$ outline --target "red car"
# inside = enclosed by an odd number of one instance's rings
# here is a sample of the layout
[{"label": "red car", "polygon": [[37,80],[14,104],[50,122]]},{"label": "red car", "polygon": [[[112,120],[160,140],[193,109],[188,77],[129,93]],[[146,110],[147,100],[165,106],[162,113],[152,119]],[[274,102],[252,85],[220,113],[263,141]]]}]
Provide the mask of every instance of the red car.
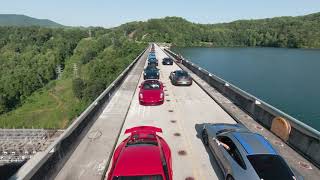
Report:
[{"label": "red car", "polygon": [[125,134],[130,133],[132,134],[122,142],[116,149],[113,156],[112,165],[108,175],[107,180],[172,180],[172,169],[171,152],[169,147],[165,140],[156,134],[158,132],[162,132],[162,129],[156,127],[148,126],[140,126],[138,127],[134,127],[125,131]]},{"label": "red car", "polygon": [[164,100],[164,94],[163,87],[164,89],[163,83],[157,80],[146,80],[138,87],[140,88],[139,95],[139,101],[141,105],[158,105],[163,104]]}]

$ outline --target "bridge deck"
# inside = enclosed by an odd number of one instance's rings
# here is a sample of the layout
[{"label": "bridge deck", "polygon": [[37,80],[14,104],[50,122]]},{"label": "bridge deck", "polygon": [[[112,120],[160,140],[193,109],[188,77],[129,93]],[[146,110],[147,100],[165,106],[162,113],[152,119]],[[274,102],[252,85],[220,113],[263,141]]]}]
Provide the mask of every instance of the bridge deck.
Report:
[{"label": "bridge deck", "polygon": [[[202,123],[209,122],[215,123],[220,122],[235,123],[235,121],[211,98],[195,83],[189,87],[173,86],[168,78],[170,73],[175,70],[180,69],[177,65],[169,66],[165,66],[159,63],[160,75],[160,80],[165,84],[165,104],[158,106],[143,106],[139,105],[138,96],[138,89],[136,91],[126,118],[122,132],[119,138],[118,144],[127,136],[123,135],[125,129],[135,126],[144,125],[150,125],[160,127],[163,129],[163,136],[170,146],[172,153],[174,179],[184,179],[188,177],[192,177],[196,179],[218,179],[219,175],[214,172],[219,172],[219,171],[215,163],[207,152],[198,134]],[[161,61],[166,55],[160,48],[156,46],[156,56]],[[186,155],[179,155],[179,151],[185,151]],[[141,77],[139,84],[143,81],[143,77]],[[175,136],[175,133],[179,133],[181,136]],[[174,112],[168,112],[172,110]]]},{"label": "bridge deck", "polygon": [[[138,100],[138,85],[143,81],[142,72],[146,62],[146,57],[147,51],[142,57],[106,107],[100,116],[92,126],[86,136],[82,140],[79,145],[56,177],[56,179],[82,179],[99,180],[103,175],[103,171],[107,164],[108,158],[112,156],[115,141],[118,144],[128,136],[124,135],[125,129],[141,125],[150,125],[159,127],[163,129],[163,136],[166,140],[171,148],[173,165],[174,179],[181,180],[190,177],[201,180],[210,179],[223,179],[221,172],[211,154],[204,146],[199,135],[202,123],[235,123],[234,119],[227,113],[196,83],[189,87],[177,87],[172,85],[168,77],[171,71],[181,68],[175,64],[172,66],[164,66],[159,62],[160,74],[160,80],[165,84],[165,104],[158,106],[140,106]],[[167,56],[158,46],[155,47],[157,57],[160,61]],[[319,171],[313,171],[312,175],[307,179],[313,179],[319,175]],[[232,103],[223,97],[217,99],[223,103]]]},{"label": "bridge deck", "polygon": [[84,136],[78,146],[72,154],[58,174],[55,179],[67,180],[78,179],[83,179],[96,180],[101,179],[108,159],[112,154],[114,145],[117,139],[125,118],[139,80],[144,67],[144,63],[148,52],[146,52],[137,63],[123,83],[112,98],[109,103],[89,130],[85,137]]},{"label": "bridge deck", "polygon": [[[196,179],[218,179],[219,175],[214,172],[220,172],[212,158],[208,153],[197,133],[201,124],[205,122],[223,122],[236,123],[231,117],[195,83],[190,87],[178,87],[171,85],[169,78],[170,71],[180,69],[177,65],[169,66],[163,66],[160,62],[160,79],[165,85],[165,104],[158,106],[140,106],[138,100],[138,82],[140,83],[144,80],[141,75],[146,61],[146,56],[144,55],[117,92],[100,116],[92,126],[86,136],[82,140],[76,149],[58,174],[55,179],[91,179],[89,180],[101,179],[104,167],[106,166],[108,157],[112,155],[112,151],[120,129],[121,133],[119,137],[118,144],[126,137],[123,133],[125,129],[135,126],[142,125],[151,125],[161,127],[164,131],[162,135],[166,140],[171,148],[172,152],[174,175],[174,179],[184,179],[188,177],[192,177]],[[166,55],[160,48],[156,46],[156,55],[160,61]],[[185,151],[186,154],[179,155],[179,151]],[[181,136],[174,136],[177,132]],[[123,128],[121,127],[124,120]]]}]

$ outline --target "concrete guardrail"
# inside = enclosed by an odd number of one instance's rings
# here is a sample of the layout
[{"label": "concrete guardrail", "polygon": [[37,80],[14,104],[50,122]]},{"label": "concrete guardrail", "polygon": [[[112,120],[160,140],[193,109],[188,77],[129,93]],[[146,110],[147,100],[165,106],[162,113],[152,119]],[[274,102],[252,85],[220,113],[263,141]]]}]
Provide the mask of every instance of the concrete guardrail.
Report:
[{"label": "concrete guardrail", "polygon": [[315,166],[320,167],[320,132],[296,119],[274,107],[252,95],[246,92],[226,81],[198,66],[190,61],[186,59],[182,58],[175,53],[167,49],[164,49],[167,53],[176,59],[181,59],[181,63],[206,82],[210,85],[216,89],[230,100],[239,107],[245,111],[253,118],[259,123],[270,131],[274,120],[278,118],[284,119],[291,125],[290,130],[287,138],[283,140],[290,146],[298,152],[303,156],[312,162]]},{"label": "concrete guardrail", "polygon": [[21,167],[17,173],[10,178],[15,180],[18,179],[52,179],[63,166],[66,161],[70,156],[79,143],[82,138],[100,114],[103,109],[108,103],[113,95],[117,90],[134,66],[149,47],[148,46],[111,84],[99,95],[79,117],[68,127],[60,137],[56,140],[43,152],[39,152],[22,167]]}]

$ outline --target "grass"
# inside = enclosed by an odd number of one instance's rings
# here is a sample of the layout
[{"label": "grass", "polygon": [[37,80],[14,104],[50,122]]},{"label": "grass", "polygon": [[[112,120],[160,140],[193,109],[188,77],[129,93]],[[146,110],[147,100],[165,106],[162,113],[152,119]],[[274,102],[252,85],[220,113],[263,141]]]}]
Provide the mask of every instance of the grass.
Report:
[{"label": "grass", "polygon": [[[76,117],[80,115],[90,103],[85,100],[80,100],[74,96],[72,87],[73,71],[73,66],[75,62],[78,66],[78,74],[84,80],[88,79],[89,73],[89,67],[93,64],[89,63],[84,65],[79,62],[79,57],[76,54],[66,61],[64,72],[61,79],[52,81],[42,88],[36,91],[23,102],[21,106],[7,113],[0,115],[0,128],[33,128],[56,129],[66,129]],[[122,57],[113,61],[108,63],[120,62],[125,63],[133,59],[137,55],[133,54],[130,54],[126,57]],[[101,58],[106,57],[112,57],[112,48],[111,47],[104,49],[101,53]],[[120,72],[126,67],[118,67]],[[115,79],[117,77],[109,76],[107,78]],[[82,41],[88,41],[91,39],[85,39]]]},{"label": "grass", "polygon": [[49,83],[48,85],[32,94],[31,96],[27,98],[23,105],[15,110],[0,116],[0,128],[34,128],[57,129],[62,129],[67,127],[71,122],[73,118],[79,115],[79,114],[87,105],[80,101],[73,95],[71,79],[62,79],[64,80],[54,81]]}]

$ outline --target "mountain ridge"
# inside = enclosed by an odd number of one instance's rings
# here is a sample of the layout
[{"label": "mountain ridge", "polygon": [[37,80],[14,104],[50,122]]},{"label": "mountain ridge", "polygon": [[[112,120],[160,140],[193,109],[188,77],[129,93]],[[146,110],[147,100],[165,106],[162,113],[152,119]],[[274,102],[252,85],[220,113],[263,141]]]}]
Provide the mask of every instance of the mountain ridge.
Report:
[{"label": "mountain ridge", "polygon": [[23,27],[34,26],[45,27],[54,28],[65,27],[65,26],[51,20],[47,19],[40,19],[32,17],[26,15],[14,14],[0,14],[0,26],[12,26]]}]

